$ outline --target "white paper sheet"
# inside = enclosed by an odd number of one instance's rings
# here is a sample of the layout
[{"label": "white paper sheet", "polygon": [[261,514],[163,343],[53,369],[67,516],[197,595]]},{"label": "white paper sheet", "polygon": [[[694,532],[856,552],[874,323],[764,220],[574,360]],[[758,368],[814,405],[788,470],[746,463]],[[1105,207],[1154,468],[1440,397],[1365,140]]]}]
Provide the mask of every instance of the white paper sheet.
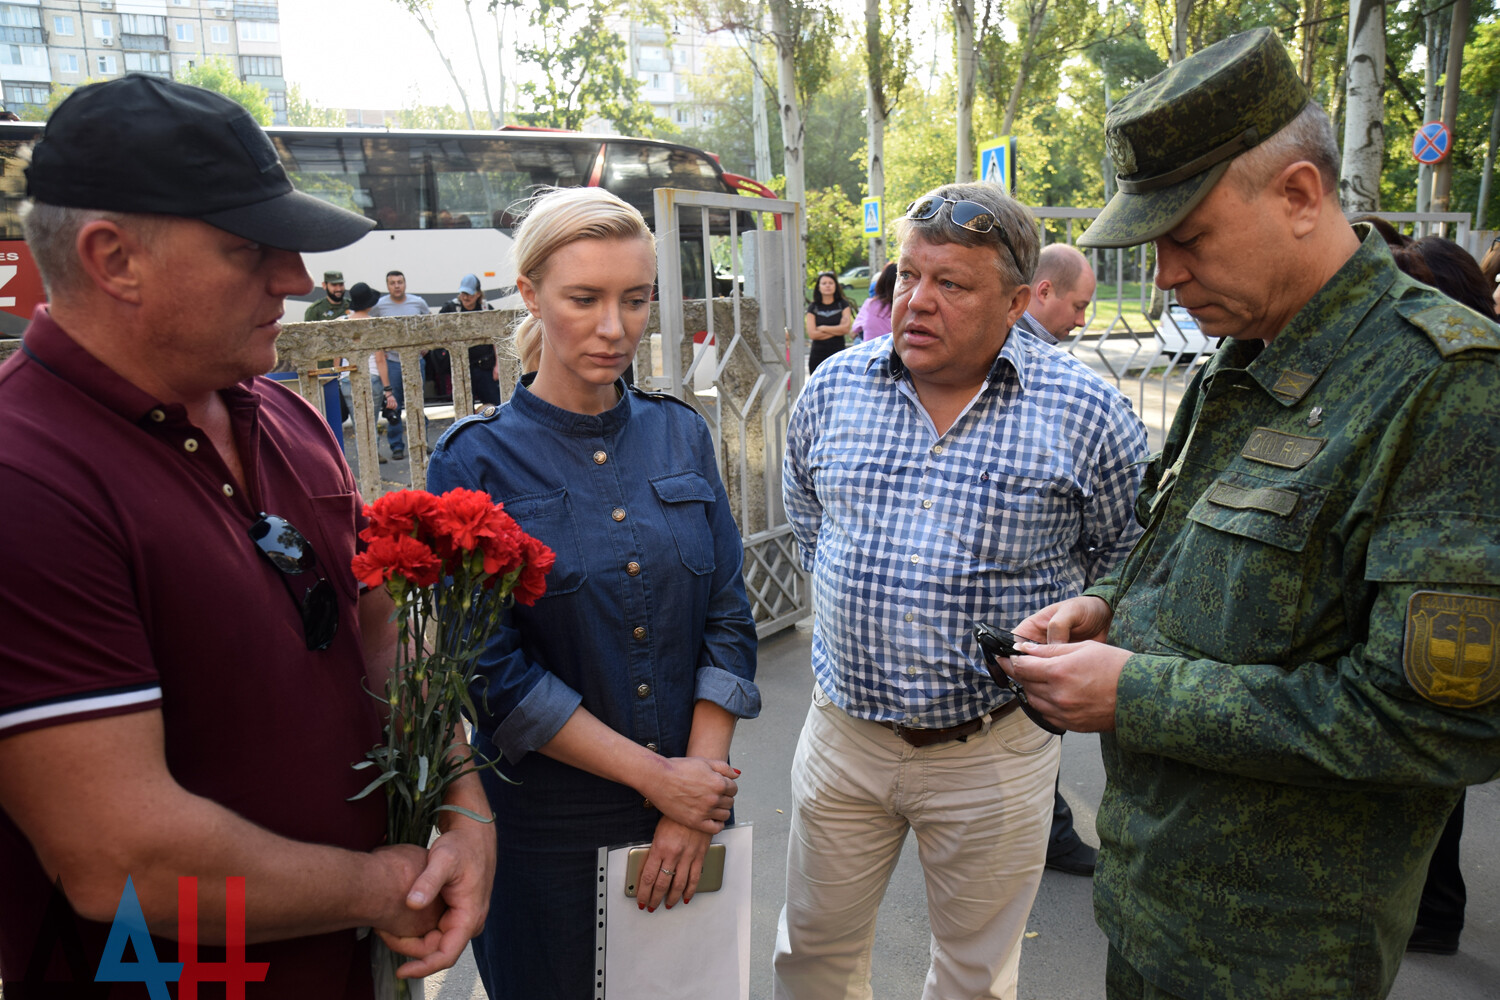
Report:
[{"label": "white paper sheet", "polygon": [[716,892],[696,894],[688,906],[660,907],[652,914],[638,908],[637,900],[624,894],[627,859],[631,845],[600,851],[599,923],[597,933],[600,978],[596,978],[596,1000],[749,1000],[752,829],[749,823],[725,829],[712,840],[726,846],[723,886]]}]

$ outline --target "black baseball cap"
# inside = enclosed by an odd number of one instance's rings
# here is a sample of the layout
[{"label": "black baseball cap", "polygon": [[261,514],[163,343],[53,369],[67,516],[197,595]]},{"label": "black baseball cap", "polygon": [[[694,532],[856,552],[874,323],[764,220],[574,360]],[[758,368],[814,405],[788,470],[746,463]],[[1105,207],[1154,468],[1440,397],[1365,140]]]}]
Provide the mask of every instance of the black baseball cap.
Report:
[{"label": "black baseball cap", "polygon": [[28,197],[55,206],[188,217],[274,248],[304,252],[330,251],[350,244],[375,226],[374,221],[295,190],[266,133],[243,107],[215,92],[142,74],[78,88],[51,115],[26,171]]}]

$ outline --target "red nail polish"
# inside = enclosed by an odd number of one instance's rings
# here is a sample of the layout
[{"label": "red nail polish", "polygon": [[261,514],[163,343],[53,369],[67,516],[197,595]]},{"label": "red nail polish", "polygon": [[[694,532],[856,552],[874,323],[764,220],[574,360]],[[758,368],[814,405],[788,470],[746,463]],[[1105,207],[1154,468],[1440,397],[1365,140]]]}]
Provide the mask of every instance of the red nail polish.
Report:
[{"label": "red nail polish", "polygon": [[736,768],[732,769],[737,777],[738,776],[742,774],[742,770]]},{"label": "red nail polish", "polygon": [[641,910],[645,910],[646,908],[645,904],[643,903],[638,903],[638,909]]},{"label": "red nail polish", "polygon": [[654,913],[656,908],[657,907],[648,907],[648,912],[650,913]]}]

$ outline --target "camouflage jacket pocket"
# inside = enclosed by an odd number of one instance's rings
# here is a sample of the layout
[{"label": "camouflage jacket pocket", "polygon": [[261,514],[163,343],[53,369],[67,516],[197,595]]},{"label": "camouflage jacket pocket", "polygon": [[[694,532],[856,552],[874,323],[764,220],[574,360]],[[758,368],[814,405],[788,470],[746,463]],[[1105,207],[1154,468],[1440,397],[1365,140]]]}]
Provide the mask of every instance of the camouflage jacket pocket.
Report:
[{"label": "camouflage jacket pocket", "polygon": [[1296,642],[1295,632],[1308,587],[1317,586],[1317,554],[1308,550],[1327,497],[1325,490],[1305,483],[1270,481],[1239,473],[1226,473],[1205,490],[1188,513],[1188,520],[1165,590],[1157,625],[1164,637],[1208,658],[1235,663],[1283,663]]}]

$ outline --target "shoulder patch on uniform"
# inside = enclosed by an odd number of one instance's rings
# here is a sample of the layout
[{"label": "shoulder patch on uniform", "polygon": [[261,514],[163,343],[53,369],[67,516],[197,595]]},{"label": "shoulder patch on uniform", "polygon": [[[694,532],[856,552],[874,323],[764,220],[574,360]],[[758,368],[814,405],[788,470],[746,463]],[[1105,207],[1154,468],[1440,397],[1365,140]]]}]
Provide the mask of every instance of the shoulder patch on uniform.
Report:
[{"label": "shoulder patch on uniform", "polygon": [[628,388],[631,393],[639,397],[673,402],[697,412],[696,408],[689,402],[666,391],[651,391],[631,383]]},{"label": "shoulder patch on uniform", "polygon": [[1435,301],[1426,295],[1398,302],[1394,308],[1400,315],[1427,334],[1444,358],[1468,350],[1500,350],[1500,327],[1468,309],[1448,301]]},{"label": "shoulder patch on uniform", "polygon": [[1496,643],[1500,625],[1500,598],[1419,590],[1410,597],[1406,618],[1403,662],[1407,680],[1420,695],[1433,703],[1447,707],[1470,708],[1484,705],[1500,695],[1500,643]]}]

